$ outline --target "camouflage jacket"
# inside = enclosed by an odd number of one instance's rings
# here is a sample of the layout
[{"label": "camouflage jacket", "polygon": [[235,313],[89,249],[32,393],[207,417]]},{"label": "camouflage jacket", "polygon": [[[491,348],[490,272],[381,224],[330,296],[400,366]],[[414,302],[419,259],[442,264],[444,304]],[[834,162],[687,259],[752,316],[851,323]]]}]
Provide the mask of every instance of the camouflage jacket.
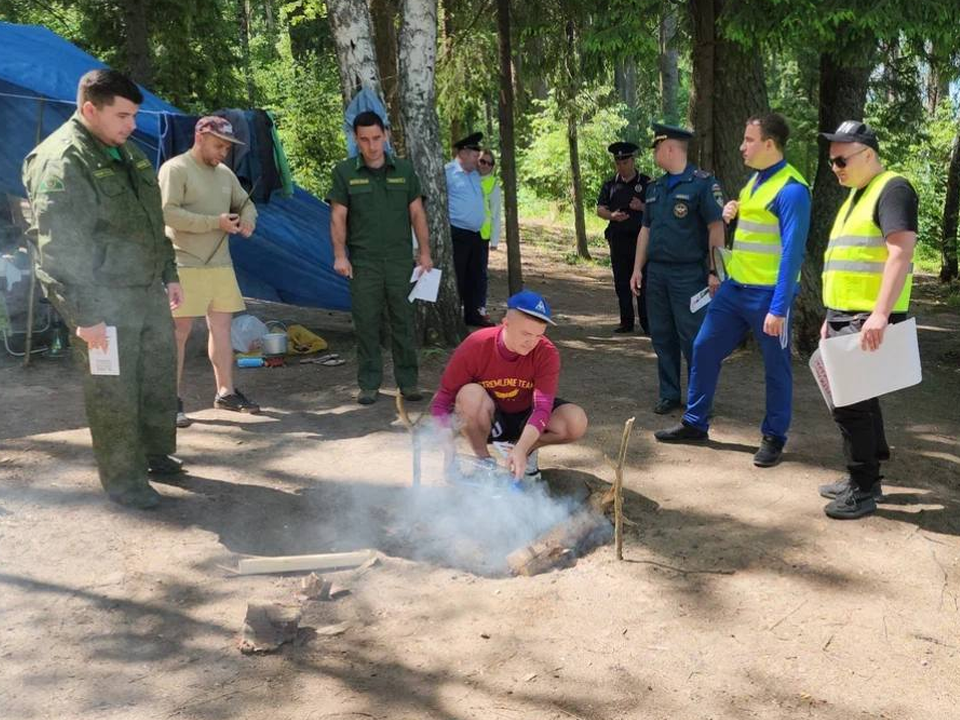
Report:
[{"label": "camouflage jacket", "polygon": [[33,228],[39,251],[37,275],[69,326],[90,326],[104,320],[103,309],[109,304],[110,288],[148,286],[162,280],[165,284],[178,281],[173,248],[164,231],[160,192],[154,167],[139,148],[129,141],[119,148],[119,160],[82,123],[77,113],[28,154],[23,166],[23,179],[33,210]]}]

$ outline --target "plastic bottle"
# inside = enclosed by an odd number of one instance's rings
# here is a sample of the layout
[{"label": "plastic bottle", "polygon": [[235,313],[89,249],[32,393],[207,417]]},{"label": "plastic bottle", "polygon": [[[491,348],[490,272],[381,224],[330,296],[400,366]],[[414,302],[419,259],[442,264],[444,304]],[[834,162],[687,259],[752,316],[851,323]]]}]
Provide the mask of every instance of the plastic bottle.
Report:
[{"label": "plastic bottle", "polygon": [[266,364],[262,357],[241,357],[237,359],[237,366],[241,368],[258,367],[262,367]]}]

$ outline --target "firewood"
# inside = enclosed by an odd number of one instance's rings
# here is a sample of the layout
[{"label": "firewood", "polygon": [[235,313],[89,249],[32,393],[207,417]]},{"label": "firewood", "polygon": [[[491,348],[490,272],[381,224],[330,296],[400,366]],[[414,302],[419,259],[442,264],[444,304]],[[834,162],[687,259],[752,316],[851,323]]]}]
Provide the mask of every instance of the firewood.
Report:
[{"label": "firewood", "polygon": [[575,550],[580,547],[605,526],[609,529],[608,520],[589,503],[537,538],[534,542],[511,553],[507,558],[507,564],[514,575],[535,575],[557,567],[570,565],[575,559]]}]

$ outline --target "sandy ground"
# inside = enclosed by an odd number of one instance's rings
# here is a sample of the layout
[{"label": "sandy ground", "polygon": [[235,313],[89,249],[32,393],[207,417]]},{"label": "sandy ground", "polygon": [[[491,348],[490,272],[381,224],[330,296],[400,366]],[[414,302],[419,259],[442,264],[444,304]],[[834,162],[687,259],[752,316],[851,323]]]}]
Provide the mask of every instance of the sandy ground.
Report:
[{"label": "sandy ground", "polygon": [[[710,445],[695,448],[657,445],[651,431],[677,419],[654,416],[656,362],[648,338],[612,336],[616,305],[608,268],[562,265],[558,248],[525,247],[527,285],[549,296],[562,325],[551,333],[564,358],[561,394],[587,408],[592,426],[582,444],[541,451],[545,478],[553,488],[598,485],[613,480],[605,456],[614,456],[625,417],[637,415],[625,479],[627,515],[638,524],[628,531],[622,563],[608,544],[581,558],[575,567],[531,578],[490,577],[470,572],[440,549],[503,543],[504,537],[461,537],[461,512],[499,516],[504,502],[441,486],[428,453],[423,489],[411,491],[409,443],[388,396],[369,409],[354,404],[354,357],[348,319],[330,313],[257,305],[263,316],[299,320],[320,331],[348,361],[345,366],[244,370],[239,385],[265,407],[257,418],[211,410],[212,380],[199,332],[190,346],[186,402],[196,422],[178,441],[191,473],[177,485],[155,484],[168,500],[156,513],[127,512],[106,502],[97,483],[76,375],[70,365],[43,359],[26,371],[7,357],[0,370],[0,718],[510,719],[956,718],[960,687],[960,411],[959,314],[938,302],[932,282],[922,283],[919,301],[924,383],[884,400],[894,458],[885,470],[891,502],[861,522],[835,522],[824,517],[816,485],[838,479],[842,465],[838,434],[802,361],[796,361],[796,410],[787,459],[772,471],[752,467],[762,409],[762,367],[756,354],[741,351],[725,365]],[[383,563],[361,574],[329,573],[342,592],[331,602],[301,602],[297,575],[236,577],[230,571],[240,556],[340,551],[373,546],[385,552]],[[248,601],[303,604],[302,630],[297,642],[267,656],[241,656],[236,643]],[[423,385],[434,387],[445,355],[424,354]],[[493,300],[504,300],[504,254],[494,254]],[[349,629],[334,638],[313,632],[342,621]],[[416,533],[396,529],[398,514],[416,523]]]}]

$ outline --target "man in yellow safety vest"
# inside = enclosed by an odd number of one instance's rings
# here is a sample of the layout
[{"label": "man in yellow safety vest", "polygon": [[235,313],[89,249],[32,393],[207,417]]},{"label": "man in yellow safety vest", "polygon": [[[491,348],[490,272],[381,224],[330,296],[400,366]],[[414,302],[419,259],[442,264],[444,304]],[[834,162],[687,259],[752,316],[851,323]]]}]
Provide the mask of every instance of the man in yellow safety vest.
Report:
[{"label": "man in yellow safety vest", "polygon": [[[881,345],[887,325],[906,319],[912,284],[912,258],[918,230],[918,197],[912,185],[901,175],[885,170],[880,160],[878,137],[870,127],[859,121],[844,121],[834,133],[821,133],[821,138],[829,143],[829,159],[840,184],[851,191],[837,214],[824,257],[823,300],[827,314],[820,333],[823,338],[858,333],[863,350],[874,351]],[[833,418],[841,432],[849,476],[838,482],[820,487],[820,494],[832,500],[825,507],[825,514],[834,519],[854,519],[875,512],[877,502],[882,500],[880,462],[889,458],[879,400],[875,398],[833,409]]]},{"label": "man in yellow safety vest", "polygon": [[686,411],[679,425],[654,434],[660,442],[695,442],[708,440],[709,416],[723,360],[740,344],[747,332],[752,330],[764,359],[766,386],[766,414],[761,426],[762,440],[753,461],[757,467],[772,467],[780,462],[792,414],[792,372],[790,352],[790,309],[795,296],[809,227],[810,194],[807,182],[783,157],[790,130],[784,118],[774,112],[751,117],[746,124],[740,149],[746,165],[755,170],[737,199],[725,204],[722,218],[728,223],[736,220],[732,257],[726,267],[727,277],[709,305],[707,315],[695,339]]}]

